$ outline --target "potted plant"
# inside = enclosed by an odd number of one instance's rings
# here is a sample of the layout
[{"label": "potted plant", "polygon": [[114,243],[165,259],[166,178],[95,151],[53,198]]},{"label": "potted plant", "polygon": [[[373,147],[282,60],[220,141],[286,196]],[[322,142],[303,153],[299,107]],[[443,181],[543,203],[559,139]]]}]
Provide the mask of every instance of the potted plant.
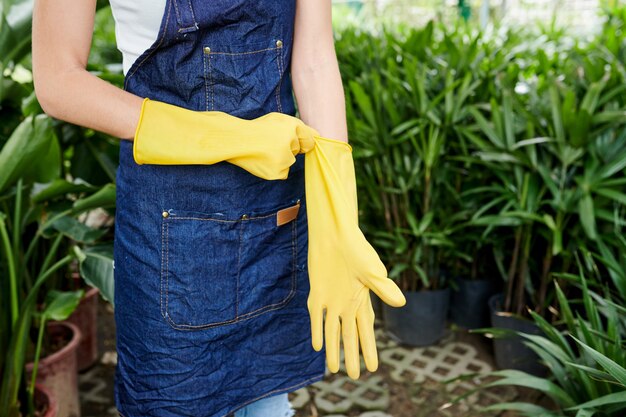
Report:
[{"label": "potted plant", "polygon": [[78,327],[68,322],[58,321],[48,322],[52,320],[65,320],[76,307],[84,294],[83,289],[75,292],[67,292],[49,291],[44,309],[36,314],[39,319],[39,328],[35,352],[27,352],[26,359],[33,355],[33,360],[25,364],[25,377],[29,384],[28,393],[32,392],[36,381],[46,387],[53,393],[58,405],[58,412],[60,416],[80,416],[80,404],[78,390],[77,349],[82,336]]},{"label": "potted plant", "polygon": [[[621,87],[616,86],[606,91],[617,70],[599,57],[585,54],[579,59],[574,52],[570,63],[577,72],[576,59],[601,61],[592,63],[608,71],[591,75],[584,89],[555,77],[548,72],[539,76],[528,97],[516,97],[512,91],[503,90],[502,104],[492,100],[489,106],[492,122],[488,121],[478,106],[471,110],[478,127],[487,139],[474,141],[479,150],[475,153],[478,163],[493,172],[496,180],[488,189],[488,198],[499,203],[472,219],[472,225],[483,227],[490,233],[497,229],[513,229],[513,238],[503,246],[509,253],[500,253],[499,259],[508,259],[508,268],[502,268],[505,279],[505,292],[490,299],[492,326],[536,334],[541,331],[528,317],[527,308],[544,317],[548,317],[548,308],[554,295],[549,292],[555,272],[569,272],[572,266],[572,254],[576,248],[596,245],[599,225],[606,221],[605,208],[625,202],[619,188],[626,148],[618,136],[626,121],[624,114],[613,110],[624,105],[614,98]],[[538,356],[517,338],[497,338],[495,342],[496,363],[503,368],[522,369],[539,375],[545,371],[538,363]]]},{"label": "potted plant", "polygon": [[[425,29],[411,32],[404,41],[389,36],[373,43],[379,50],[359,55],[377,58],[365,68],[377,67],[380,72],[364,73],[348,82],[348,118],[351,140],[355,142],[355,160],[364,232],[370,236],[390,268],[389,276],[398,282],[407,299],[407,305],[402,309],[383,309],[386,328],[392,337],[410,345],[427,345],[435,343],[444,336],[450,294],[449,275],[457,259],[469,257],[457,249],[451,236],[467,215],[460,207],[457,190],[453,185],[461,174],[454,162],[446,158],[447,149],[458,135],[456,128],[466,117],[465,102],[480,85],[472,80],[470,72],[458,72],[440,66],[443,60],[434,60],[430,54],[438,45],[432,22]],[[430,67],[437,67],[438,75],[433,77],[425,75],[436,72]],[[399,53],[403,54],[401,62],[394,57]],[[458,41],[455,34],[443,34]],[[450,43],[450,38],[441,43]]]},{"label": "potted plant", "polygon": [[[3,342],[0,346],[3,379],[0,391],[0,415],[34,414],[34,390],[38,363],[42,347],[48,343],[45,322],[50,319],[64,320],[73,310],[85,291],[59,292],[49,285],[52,281],[66,278],[67,268],[75,258],[85,264],[93,250],[87,246],[83,251],[72,237],[88,231],[72,222],[80,214],[98,207],[109,207],[114,204],[114,188],[107,186],[101,188],[59,179],[61,162],[57,139],[51,126],[52,120],[44,114],[26,116],[0,150],[0,165],[4,166],[0,174],[0,272],[9,279],[2,280],[2,312],[0,329]],[[26,380],[24,372],[27,356],[33,356],[32,378]],[[59,386],[48,386],[53,393]],[[98,282],[106,282],[108,277],[102,277]],[[105,286],[104,290],[108,294],[110,289]],[[78,399],[76,385],[74,396]]]},{"label": "potted plant", "polygon": [[[600,279],[599,292],[595,292],[588,287],[592,281],[583,274],[582,268],[575,286],[580,297],[567,296],[555,281],[558,315],[565,327],[552,325],[534,311],[529,311],[535,324],[542,329],[542,335],[520,334],[524,341],[542,360],[550,369],[550,377],[539,377],[519,370],[505,370],[493,372],[492,376],[499,377],[481,388],[504,385],[515,385],[540,391],[555,404],[550,410],[537,404],[527,402],[499,403],[486,407],[483,411],[510,410],[520,412],[527,416],[566,416],[601,415],[609,417],[623,416],[626,408],[626,354],[622,346],[626,327],[626,312],[623,299],[613,297],[607,281]],[[568,273],[564,278],[570,281],[577,278]]]}]

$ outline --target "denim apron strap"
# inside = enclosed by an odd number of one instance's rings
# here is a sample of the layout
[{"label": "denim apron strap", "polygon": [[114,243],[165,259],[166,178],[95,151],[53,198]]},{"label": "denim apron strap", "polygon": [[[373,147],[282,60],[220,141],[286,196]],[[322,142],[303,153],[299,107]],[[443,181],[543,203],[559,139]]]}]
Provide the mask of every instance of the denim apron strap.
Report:
[{"label": "denim apron strap", "polygon": [[194,12],[192,2],[191,0],[173,0],[176,14],[177,21],[179,26],[178,33],[186,33],[195,31],[199,29],[198,24],[196,21]]}]

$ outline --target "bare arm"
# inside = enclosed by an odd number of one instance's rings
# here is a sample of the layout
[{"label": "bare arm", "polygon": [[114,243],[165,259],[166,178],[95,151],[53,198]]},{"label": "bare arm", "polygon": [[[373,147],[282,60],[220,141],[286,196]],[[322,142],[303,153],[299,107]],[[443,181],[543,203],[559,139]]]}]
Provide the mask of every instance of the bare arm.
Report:
[{"label": "bare arm", "polygon": [[92,38],[96,5],[96,0],[36,0],[33,12],[33,37],[32,44],[33,76],[36,95],[44,111],[51,116],[75,124],[107,133],[115,137],[133,140],[141,109],[142,98],[127,92],[89,73],[86,69]]},{"label": "bare arm", "polygon": [[323,136],[339,140],[347,141],[347,132],[344,93],[335,50],[332,29],[331,0],[297,0],[291,68],[292,84],[296,98],[301,119],[307,124],[314,128]]}]

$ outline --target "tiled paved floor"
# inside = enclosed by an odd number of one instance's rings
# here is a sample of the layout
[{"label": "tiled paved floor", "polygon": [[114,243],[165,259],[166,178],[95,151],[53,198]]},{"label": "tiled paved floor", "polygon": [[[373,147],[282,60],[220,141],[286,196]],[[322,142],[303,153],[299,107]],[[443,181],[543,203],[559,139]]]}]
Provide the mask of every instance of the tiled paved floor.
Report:
[{"label": "tiled paved floor", "polygon": [[[469,391],[479,382],[479,377],[454,381],[446,384],[445,381],[469,373],[483,374],[493,369],[488,342],[477,335],[470,335],[464,332],[451,332],[439,345],[422,348],[413,348],[401,346],[388,338],[383,330],[379,328],[377,336],[381,366],[376,373],[368,373],[364,367],[361,378],[357,381],[350,380],[344,373],[328,374],[325,380],[291,394],[291,402],[297,410],[297,417],[457,417],[494,416],[499,415],[481,412],[479,407],[496,402],[515,399],[518,395],[514,389],[505,387],[474,393],[460,403],[445,407],[454,397]],[[99,323],[99,339],[100,355],[98,363],[79,375],[82,417],[117,417],[113,399],[113,382],[116,359],[113,313],[109,305],[100,298]]]}]

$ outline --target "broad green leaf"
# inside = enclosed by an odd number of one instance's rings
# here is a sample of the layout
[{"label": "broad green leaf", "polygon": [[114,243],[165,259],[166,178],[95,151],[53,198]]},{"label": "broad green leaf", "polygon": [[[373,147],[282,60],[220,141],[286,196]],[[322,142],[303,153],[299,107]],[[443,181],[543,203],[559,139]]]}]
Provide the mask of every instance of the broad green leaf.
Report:
[{"label": "broad green leaf", "polygon": [[113,245],[104,245],[93,247],[82,250],[75,246],[73,247],[79,261],[80,269],[80,274],[87,283],[92,286],[98,288],[102,297],[114,306],[114,276],[113,249]]},{"label": "broad green leaf", "polygon": [[81,199],[74,202],[72,209],[73,213],[78,213],[98,208],[108,208],[115,207],[116,201],[116,189],[114,184],[107,184],[95,193],[87,197]]},{"label": "broad green leaf", "polygon": [[67,236],[76,241],[84,243],[92,243],[96,241],[107,233],[108,229],[95,229],[86,225],[75,218],[70,216],[64,216],[54,221],[49,227],[52,227]]},{"label": "broad green leaf", "polygon": [[0,151],[0,192],[11,186],[18,178],[23,177],[30,179],[37,179],[40,173],[36,167],[43,162],[49,162],[47,155],[54,146],[53,143],[56,139],[51,128],[51,119],[44,115],[39,115],[35,117],[29,116],[15,129],[8,140]]},{"label": "broad green leaf", "polygon": [[76,308],[86,292],[82,289],[76,291],[68,292],[59,291],[54,289],[49,291],[46,297],[46,304],[44,309],[41,313],[47,320],[51,319],[60,321],[68,318]]}]

